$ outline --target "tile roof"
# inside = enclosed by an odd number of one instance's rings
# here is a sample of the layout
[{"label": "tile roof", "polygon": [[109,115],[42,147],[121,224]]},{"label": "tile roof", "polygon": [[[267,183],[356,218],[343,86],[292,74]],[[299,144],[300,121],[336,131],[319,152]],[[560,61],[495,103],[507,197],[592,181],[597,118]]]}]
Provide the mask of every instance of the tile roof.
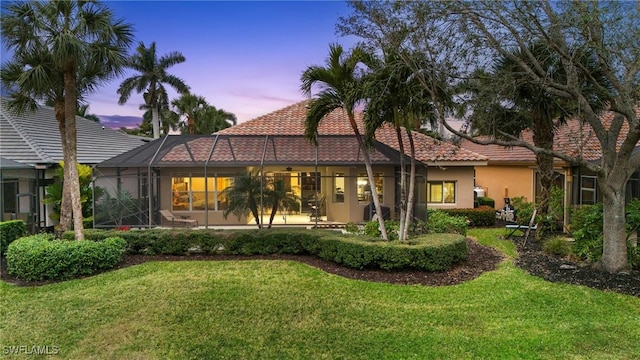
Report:
[{"label": "tile roof", "polygon": [[[61,140],[57,122],[53,108],[44,106],[33,112],[27,112],[21,115],[17,115],[11,112],[7,104],[8,99],[2,98],[0,104],[0,156],[25,164],[53,164],[63,160]],[[145,144],[142,140],[131,137],[119,131],[104,127],[100,124],[77,116],[77,142],[78,162],[85,164],[95,164]]]},{"label": "tile roof", "polygon": [[[600,143],[591,127],[574,118],[569,120],[557,130],[554,136],[554,150],[575,157],[581,156],[585,161],[592,161],[600,159],[602,154]],[[471,151],[482,154],[488,157],[490,162],[519,163],[527,162],[536,163],[535,154],[528,149],[521,147],[505,147],[498,145],[481,145],[464,140],[460,146]],[[608,111],[601,115],[602,122],[608,129],[614,116],[614,112]],[[629,130],[628,122],[624,122],[618,138],[618,147],[621,145]],[[531,130],[526,130],[521,135],[521,139],[528,142],[533,143],[533,136]],[[640,107],[635,110],[640,116]],[[563,162],[556,158],[555,162]]]},{"label": "tile roof", "polygon": [[[215,134],[236,135],[256,135],[260,134],[279,135],[300,135],[304,133],[306,113],[309,100],[295,104],[223,130]],[[413,132],[416,146],[416,159],[425,163],[439,161],[459,162],[466,161],[486,161],[487,157],[466,149],[460,148],[450,143],[436,140],[424,134]],[[347,116],[343,109],[337,109],[323,118],[318,129],[319,137],[334,135],[353,136],[353,132],[349,124]],[[384,126],[376,132],[376,139],[385,145],[399,152],[399,148],[396,133],[392,126]],[[359,130],[364,131],[362,112],[356,112],[355,117]],[[403,134],[403,142],[407,143],[407,135]],[[404,153],[409,154],[409,150],[407,145]]]}]

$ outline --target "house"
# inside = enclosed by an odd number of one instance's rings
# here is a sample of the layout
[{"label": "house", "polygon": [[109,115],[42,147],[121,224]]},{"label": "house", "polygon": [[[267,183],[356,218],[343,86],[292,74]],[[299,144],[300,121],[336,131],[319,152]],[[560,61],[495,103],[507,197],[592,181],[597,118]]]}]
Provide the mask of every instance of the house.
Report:
[{"label": "house", "polygon": [[[60,134],[53,108],[44,106],[17,116],[9,109],[6,98],[1,98],[0,103],[0,180],[1,187],[0,197],[0,220],[23,219],[32,231],[53,226],[53,221],[49,218],[50,206],[45,206],[41,201],[45,194],[45,187],[53,182],[55,171],[63,157]],[[129,136],[119,131],[104,127],[98,123],[77,116],[77,151],[79,163],[92,166],[105,160],[144,144],[141,140]]]},{"label": "house", "polygon": [[[528,201],[534,201],[540,192],[535,154],[528,149],[520,147],[505,147],[498,145],[481,145],[465,140],[459,145],[463,148],[483,155],[488,158],[488,166],[476,167],[476,185],[485,195],[495,200],[496,208],[503,208],[506,198],[524,197]],[[599,191],[595,174],[584,167],[554,157],[555,185],[563,189],[564,193],[564,203],[576,205],[601,203],[602,196]],[[590,126],[582,123],[576,119],[569,119],[565,124],[558,128],[554,136],[554,150],[575,157],[579,157],[592,162],[601,162],[602,154],[599,142]],[[628,182],[626,191],[627,201],[640,197],[640,167],[632,176]],[[613,112],[606,112],[601,116],[604,124],[608,126],[613,117]],[[523,140],[532,143],[532,131],[524,131],[521,136]],[[622,126],[620,139],[624,138],[628,131],[628,123]],[[565,221],[569,220],[565,213]]]},{"label": "house", "polygon": [[[315,199],[324,199],[320,220],[339,223],[358,222],[370,218],[371,187],[375,185],[381,202],[394,217],[397,205],[399,168],[401,156],[395,131],[392,127],[384,127],[376,133],[376,139],[370,153],[375,177],[375,184],[369,184],[363,160],[363,151],[358,145],[345,113],[339,108],[324,118],[319,128],[318,147],[309,143],[303,136],[308,102],[304,101],[210,135],[192,136],[168,136],[103,162],[97,166],[97,185],[113,191],[109,184],[118,184],[116,188],[130,193],[138,211],[129,221],[148,220],[139,224],[152,226],[162,224],[157,211],[168,209],[178,216],[197,220],[198,224],[206,226],[213,225],[248,224],[253,218],[222,217],[228,203],[223,190],[232,184],[237,174],[248,172],[254,175],[281,179],[289,193],[298,199],[298,205],[290,209],[283,209],[279,215],[287,224],[315,222],[312,215],[318,204]],[[418,168],[416,216],[424,219],[425,207],[444,208],[473,208],[473,170],[486,164],[486,157],[419,133],[414,133]],[[357,114],[357,123],[362,126],[362,114]],[[114,226],[108,221],[96,226]],[[269,214],[264,213],[266,222]]]}]

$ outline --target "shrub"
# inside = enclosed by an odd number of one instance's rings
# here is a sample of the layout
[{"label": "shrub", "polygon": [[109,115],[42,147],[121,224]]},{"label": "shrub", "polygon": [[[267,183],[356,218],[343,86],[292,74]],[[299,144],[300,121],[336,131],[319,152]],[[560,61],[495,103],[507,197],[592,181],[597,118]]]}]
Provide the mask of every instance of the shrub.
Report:
[{"label": "shrub", "polygon": [[451,233],[463,235],[466,235],[468,226],[465,217],[451,216],[441,210],[428,209],[427,231],[431,233]]},{"label": "shrub", "polygon": [[11,274],[28,281],[52,279],[57,280],[69,279],[85,275],[89,275],[104,270],[112,268],[121,262],[125,251],[126,243],[122,238],[110,237],[98,242],[88,240],[76,241],[54,240],[53,234],[40,234],[19,239],[10,245],[7,254],[7,270]]},{"label": "shrub", "polygon": [[572,212],[571,228],[574,239],[573,250],[574,254],[584,260],[596,262],[601,259],[603,248],[603,223],[602,204],[584,205],[574,208]]},{"label": "shrub", "polygon": [[478,206],[487,206],[493,208],[491,209],[495,209],[495,200],[491,198],[487,197],[478,197],[476,200],[478,204]]},{"label": "shrub", "polygon": [[516,217],[515,221],[520,224],[528,225],[530,221],[534,211],[534,204],[526,201],[524,197],[517,197],[510,200],[515,210]]},{"label": "shrub", "polygon": [[6,252],[9,245],[15,240],[26,235],[27,234],[26,225],[22,220],[10,220],[12,221],[0,222],[0,255],[5,255]]},{"label": "shrub", "polygon": [[553,236],[545,241],[543,244],[543,251],[548,254],[557,255],[564,257],[568,256],[571,252],[571,245],[565,238],[558,236]]},{"label": "shrub", "polygon": [[[391,241],[399,239],[399,221],[395,220],[385,220],[385,225],[387,232],[388,240]],[[376,220],[372,221],[365,223],[363,234],[367,236],[374,238],[381,238],[381,233],[379,229],[379,222]]]},{"label": "shrub", "polygon": [[[86,231],[85,236],[95,241],[100,241],[105,238],[117,235],[122,237],[127,243],[127,251],[131,253],[148,254],[186,254],[190,248],[197,247],[203,252],[209,254],[249,255],[286,254],[310,254],[354,268],[378,268],[389,270],[412,268],[429,271],[439,271],[447,269],[454,263],[466,258],[467,250],[465,237],[457,234],[432,234],[411,240],[410,244],[401,244],[396,241],[391,242],[369,237],[345,235],[329,230],[281,229],[225,231],[205,230],[194,231],[184,230],[148,230],[123,232],[98,230]],[[71,237],[69,233],[64,233],[65,238]]]},{"label": "shrub", "polygon": [[466,218],[469,222],[468,226],[493,226],[496,220],[495,209],[491,207],[484,205],[479,206],[481,207],[470,209],[461,208],[459,209],[443,209],[440,210],[452,216],[460,216]]}]

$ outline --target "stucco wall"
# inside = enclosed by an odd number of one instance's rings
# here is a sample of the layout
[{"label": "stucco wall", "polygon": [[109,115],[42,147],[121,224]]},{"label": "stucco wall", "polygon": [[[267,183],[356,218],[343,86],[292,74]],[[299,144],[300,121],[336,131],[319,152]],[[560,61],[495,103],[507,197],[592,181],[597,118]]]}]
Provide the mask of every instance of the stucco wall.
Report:
[{"label": "stucco wall", "polygon": [[534,188],[533,184],[534,178],[534,170],[526,166],[499,166],[492,165],[484,167],[476,167],[475,172],[475,181],[476,185],[484,189],[487,197],[494,199],[496,208],[499,209],[503,207],[505,197],[513,198],[522,196],[528,201],[532,201]]},{"label": "stucco wall", "polygon": [[473,190],[474,186],[473,181],[474,168],[470,166],[468,167],[429,167],[427,173],[427,181],[456,181],[456,192],[455,203],[429,203],[427,204],[429,208],[473,208]]}]

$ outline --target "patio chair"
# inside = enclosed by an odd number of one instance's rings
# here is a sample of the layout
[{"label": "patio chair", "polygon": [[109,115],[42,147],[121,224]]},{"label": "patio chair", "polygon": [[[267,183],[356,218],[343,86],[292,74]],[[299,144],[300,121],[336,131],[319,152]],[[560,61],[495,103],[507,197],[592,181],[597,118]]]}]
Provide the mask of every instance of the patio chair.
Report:
[{"label": "patio chair", "polygon": [[309,213],[310,221],[316,220],[320,221],[323,214],[324,206],[325,208],[326,196],[322,195],[318,198],[320,199],[310,201],[309,203],[311,210],[310,215]]},{"label": "patio chair", "polygon": [[525,235],[524,244],[525,246],[531,231],[537,230],[537,224],[535,224],[535,219],[537,212],[537,208],[533,213],[528,225],[522,224],[507,224],[504,228],[512,230],[505,238],[508,239],[518,230],[525,230]]},{"label": "patio chair", "polygon": [[159,211],[163,218],[170,222],[172,227],[176,224],[189,225],[196,227],[198,226],[198,223],[196,219],[190,219],[186,217],[181,216],[179,217],[173,214],[171,211],[167,210],[161,210]]}]

